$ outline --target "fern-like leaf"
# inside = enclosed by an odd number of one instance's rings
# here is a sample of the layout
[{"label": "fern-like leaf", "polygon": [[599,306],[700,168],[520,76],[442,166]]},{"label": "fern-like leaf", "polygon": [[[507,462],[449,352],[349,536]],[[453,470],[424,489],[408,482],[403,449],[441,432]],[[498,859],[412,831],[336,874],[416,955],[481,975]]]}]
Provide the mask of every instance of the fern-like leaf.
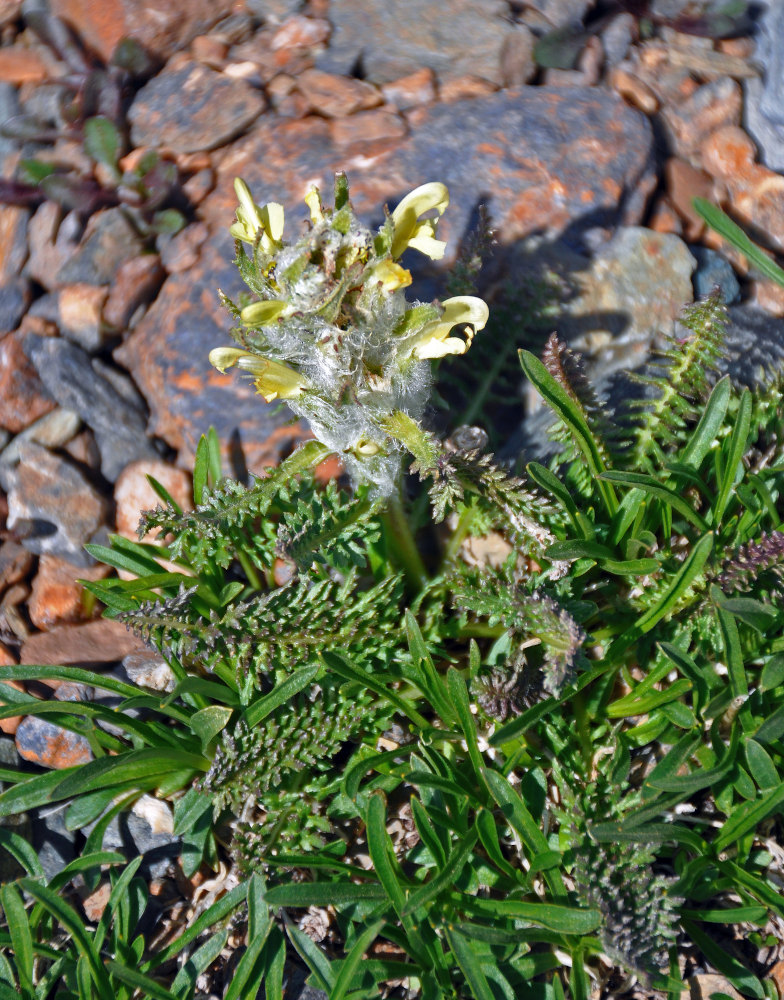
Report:
[{"label": "fern-like leaf", "polygon": [[692,332],[692,336],[679,339],[668,337],[668,345],[643,374],[632,373],[632,379],[647,386],[649,398],[633,400],[630,405],[635,412],[635,440],[627,460],[629,468],[653,471],[664,464],[669,454],[685,441],[688,425],[699,416],[700,404],[707,398],[711,380],[718,372],[724,346],[726,321],[726,309],[719,292],[686,308],[680,323]]}]

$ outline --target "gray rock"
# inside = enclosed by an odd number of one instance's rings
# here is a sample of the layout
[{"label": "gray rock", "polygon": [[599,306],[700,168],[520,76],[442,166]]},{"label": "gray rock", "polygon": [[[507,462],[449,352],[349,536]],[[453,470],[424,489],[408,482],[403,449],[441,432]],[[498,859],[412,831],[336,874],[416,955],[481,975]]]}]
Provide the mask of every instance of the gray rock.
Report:
[{"label": "gray rock", "polygon": [[76,856],[76,833],[66,828],[65,819],[66,804],[53,808],[37,810],[36,820],[33,824],[33,843],[44,872],[47,882],[64,869]]},{"label": "gray rock", "polygon": [[83,283],[98,285],[109,285],[113,280],[117,269],[122,262],[141,254],[144,244],[121,208],[109,208],[96,213],[90,219],[81,242],[75,252],[60,269],[57,276],[58,284]]},{"label": "gray rock", "polygon": [[45,385],[60,405],[77,413],[93,431],[101,456],[101,473],[112,483],[126,465],[138,459],[159,457],[146,435],[146,415],[130,403],[128,395],[120,394],[112,383],[98,372],[87,354],[80,348],[61,339],[29,335],[25,340],[25,349]]},{"label": "gray rock", "polygon": [[590,9],[594,6],[595,0],[526,0],[526,6],[538,12],[555,28],[564,27],[581,22]]},{"label": "gray rock", "polygon": [[304,0],[245,0],[245,5],[248,10],[266,24],[279,24],[288,17],[297,13],[301,10],[304,4]]},{"label": "gray rock", "polygon": [[660,234],[637,226],[620,228],[614,237],[589,260],[570,254],[563,246],[555,250],[556,257],[567,270],[567,281],[570,288],[552,322],[560,337],[585,355],[589,372],[606,376],[619,369],[638,366],[647,358],[651,344],[663,335],[672,335],[675,322],[683,309],[693,298],[691,275],[696,263],[681,239],[671,234]]},{"label": "gray rock", "polygon": [[28,443],[32,442],[53,449],[61,447],[74,437],[82,424],[78,415],[72,411],[59,407],[40,418],[14,437],[0,452],[0,466],[12,466],[18,463]]},{"label": "gray rock", "polygon": [[25,313],[31,298],[30,285],[28,281],[22,278],[11,279],[7,284],[0,286],[0,330],[9,331],[16,329]]},{"label": "gray rock", "polygon": [[164,146],[179,154],[213,149],[224,144],[244,131],[265,109],[264,97],[245,82],[215,71],[198,62],[178,60],[168,65],[138,92],[128,112],[132,125],[132,140],[136,146]]},{"label": "gray rock", "polygon": [[606,62],[609,66],[616,66],[626,58],[633,39],[636,26],[636,19],[630,13],[621,13],[612,20],[601,36]]},{"label": "gray rock", "polygon": [[16,530],[25,548],[36,554],[48,553],[64,557],[78,566],[91,565],[93,561],[83,548],[102,524],[107,514],[106,502],[101,494],[93,488],[74,465],[36,444],[26,443],[18,464],[10,469],[0,467],[0,484],[7,490],[9,511],[8,527]]},{"label": "gray rock", "polygon": [[[156,833],[146,820],[132,812],[126,812],[114,817],[108,825],[103,837],[102,846],[103,850],[114,850],[124,853],[129,860],[138,855],[144,855],[144,860],[140,868],[140,874],[146,879],[163,878],[179,855],[181,838],[170,833]],[[96,824],[91,824],[83,828],[85,835],[89,835]]]},{"label": "gray rock", "polygon": [[768,3],[763,0],[764,8],[757,22],[758,34],[756,60],[761,66],[763,71],[762,78],[754,77],[745,81],[744,117],[746,129],[758,145],[762,162],[772,170],[784,173],[784,5],[778,0]]},{"label": "gray rock", "polygon": [[772,372],[784,373],[784,321],[752,307],[743,305],[728,308],[728,324],[726,334],[728,356],[721,369],[728,372],[736,383],[753,387],[766,380]]},{"label": "gray rock", "polygon": [[442,79],[471,74],[502,85],[501,54],[505,39],[515,29],[508,21],[509,7],[501,0],[442,0],[438,4],[428,0],[369,0],[359,5],[353,0],[331,0],[328,16],[333,29],[328,48],[316,56],[317,66],[325,71],[349,76],[361,62],[364,78],[373,83],[383,84],[425,67],[430,68]]},{"label": "gray rock", "polygon": [[[18,90],[16,86],[6,81],[0,81],[0,127],[21,113],[21,107],[18,97]],[[0,133],[0,165],[2,165],[6,157],[17,150],[17,140],[5,136]]]},{"label": "gray rock", "polygon": [[724,301],[727,305],[735,303],[740,300],[740,286],[734,271],[729,262],[718,252],[709,248],[697,245],[689,245],[689,251],[697,262],[697,266],[692,277],[694,292],[696,298],[707,296],[718,286],[721,290]]}]

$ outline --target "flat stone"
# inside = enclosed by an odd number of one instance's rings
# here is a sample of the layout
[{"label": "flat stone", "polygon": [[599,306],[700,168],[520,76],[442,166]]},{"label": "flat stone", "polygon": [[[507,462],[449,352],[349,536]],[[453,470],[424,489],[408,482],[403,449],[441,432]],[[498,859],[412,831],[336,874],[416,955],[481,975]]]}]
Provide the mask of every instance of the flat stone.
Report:
[{"label": "flat stone", "polygon": [[433,103],[436,99],[436,80],[434,72],[429,67],[424,67],[411,73],[383,85],[381,89],[385,103],[401,111],[416,107]]},{"label": "flat stone", "polygon": [[432,69],[440,80],[471,73],[502,85],[501,56],[505,38],[516,29],[507,21],[508,5],[497,0],[442,0],[437,5],[427,0],[370,0],[360,5],[352,0],[330,0],[329,17],[333,30],[328,49],[316,57],[317,67],[332,73],[349,76],[357,64],[362,64],[365,79],[373,83],[384,84],[424,67]]},{"label": "flat stone", "polygon": [[[116,510],[116,527],[117,533],[127,538],[136,540],[138,536],[137,531],[142,511],[150,510],[162,505],[162,501],[150,484],[148,476],[152,477],[162,485],[183,510],[192,510],[192,483],[190,475],[185,471],[159,460],[155,461],[146,460],[132,463],[122,471],[115,485],[114,495]],[[145,536],[144,541],[154,541],[154,537]]]},{"label": "flat stone", "polygon": [[721,371],[727,371],[735,382],[752,388],[765,381],[767,373],[784,371],[784,335],[781,320],[746,305],[735,305],[728,308],[728,323],[726,333],[726,358],[721,361]]},{"label": "flat stone", "polygon": [[23,759],[44,767],[59,769],[87,763],[94,758],[89,743],[85,737],[53,724],[39,716],[26,716],[16,730],[15,739],[17,751]]},{"label": "flat stone", "polygon": [[125,36],[134,39],[153,55],[159,58],[167,58],[232,10],[233,0],[189,0],[184,4],[173,4],[159,0],[153,3],[148,0],[51,0],[50,9],[69,23],[87,44],[107,63],[118,44]]},{"label": "flat stone", "polygon": [[74,412],[57,406],[55,409],[36,420],[13,438],[0,452],[0,466],[13,466],[19,461],[26,446],[30,442],[52,449],[64,446],[76,435],[81,425],[81,419]]},{"label": "flat stone", "polygon": [[739,84],[729,77],[721,77],[700,87],[687,99],[677,104],[668,104],[662,110],[662,117],[674,146],[674,150],[678,155],[688,157],[699,149],[700,144],[713,132],[722,127],[740,124],[742,109],[742,93]]},{"label": "flat stone", "polygon": [[33,556],[26,548],[14,541],[9,540],[0,544],[0,592],[24,579],[32,568]]},{"label": "flat stone", "polygon": [[49,66],[47,61],[39,51],[19,45],[4,46],[2,60],[0,60],[0,81],[12,83],[18,85],[25,83],[39,83],[46,79],[49,74]]},{"label": "flat stone", "polygon": [[293,14],[284,20],[272,36],[270,46],[272,51],[281,51],[299,48],[310,48],[321,45],[327,41],[331,34],[331,23],[323,19],[313,18],[298,14]]},{"label": "flat stone", "polygon": [[741,297],[740,286],[734,271],[728,260],[715,250],[699,245],[693,245],[688,248],[698,264],[693,276],[693,281],[695,297],[705,297],[712,293],[717,286],[720,290],[726,305],[736,303]]},{"label": "flat stone", "polygon": [[165,276],[160,257],[156,254],[145,254],[125,261],[118,269],[103,309],[103,319],[108,326],[115,330],[123,330],[139,307],[147,303],[153,299]]},{"label": "flat stone", "polygon": [[142,254],[143,244],[135,229],[121,208],[108,208],[93,214],[90,218],[79,246],[57,273],[57,281],[60,286],[73,283],[85,283],[95,285],[108,285],[113,282],[119,265],[124,261]]},{"label": "flat stone", "polygon": [[93,563],[83,548],[105,521],[107,509],[103,496],[93,488],[74,465],[38,445],[27,443],[18,466],[4,471],[3,484],[7,487],[9,511],[8,526],[15,529],[25,547],[35,554],[49,553],[67,558],[82,567]]},{"label": "flat stone", "polygon": [[85,593],[81,580],[100,580],[107,576],[110,570],[108,566],[101,564],[91,567],[78,567],[68,561],[55,556],[44,555],[40,558],[38,571],[32,583],[32,591],[27,605],[31,621],[36,628],[46,631],[59,624],[73,623],[92,618],[98,610],[85,602]]},{"label": "flat stone", "polygon": [[203,222],[195,222],[168,239],[160,241],[160,254],[162,265],[169,274],[189,271],[197,262],[203,244],[210,234],[208,228]]},{"label": "flat stone", "polygon": [[560,336],[585,354],[593,370],[605,376],[624,367],[636,367],[647,358],[651,344],[663,335],[671,335],[684,306],[693,300],[691,275],[696,263],[682,240],[677,236],[652,232],[641,227],[624,227],[580,269],[579,262],[570,262],[572,294],[563,301],[558,319],[554,323]]},{"label": "flat stone", "polygon": [[62,211],[55,202],[46,201],[38,207],[30,220],[28,228],[28,239],[29,257],[24,270],[25,276],[35,279],[46,289],[54,289],[67,282],[58,278],[60,271],[76,251],[81,233],[81,224],[73,214],[64,218]]},{"label": "flat stone", "polygon": [[0,338],[0,426],[13,433],[19,432],[45,414],[54,409],[56,403],[44,386],[34,366],[28,359],[23,346],[23,337],[20,332],[16,331]]},{"label": "flat stone", "polygon": [[101,456],[101,472],[112,483],[126,465],[137,459],[158,457],[145,432],[146,416],[104,376],[81,348],[62,339],[28,335],[25,341],[25,348],[49,390],[62,406],[78,414],[93,431]]},{"label": "flat stone", "polygon": [[31,291],[29,282],[23,278],[13,278],[0,287],[0,334],[4,331],[10,331],[16,329],[25,314],[31,300]]},{"label": "flat stone", "polygon": [[44,872],[48,882],[76,857],[76,832],[65,828],[65,818],[67,803],[53,806],[46,806],[36,810],[31,839]]},{"label": "flat stone", "polygon": [[372,143],[350,164],[332,139],[332,123],[316,118],[296,122],[265,115],[251,134],[227,149],[219,167],[215,191],[201,204],[200,212],[211,233],[198,263],[186,273],[169,276],[150,310],[115,355],[131,373],[151,407],[151,430],[180,452],[179,463],[189,466],[200,435],[213,425],[224,443],[237,435],[252,469],[259,471],[291,444],[297,430],[284,425],[289,416],[255,397],[245,380],[223,376],[211,369],[206,358],[212,348],[229,342],[230,317],[219,307],[217,288],[234,297],[243,287],[233,264],[233,242],[228,232],[237,204],[232,182],[237,175],[246,179],[257,202],[278,201],[286,206],[288,233],[307,215],[300,199],[314,182],[330,197],[334,172],[347,167],[354,207],[373,226],[383,222],[382,205],[394,203],[416,185],[438,178],[450,187],[451,204],[440,224],[442,237],[449,241],[447,263],[453,259],[460,239],[471,225],[472,212],[479,201],[486,202],[501,245],[510,244],[538,231],[553,239],[565,233],[576,242],[585,227],[639,222],[651,184],[651,129],[646,119],[612,94],[597,89],[554,91],[543,88],[523,88],[472,100],[417,109],[417,121],[408,137],[380,154]]},{"label": "flat stone", "polygon": [[132,140],[138,146],[163,147],[178,153],[215,149],[242,133],[265,109],[265,101],[262,95],[242,80],[233,79],[197,62],[176,58],[138,92],[129,110]]},{"label": "flat stone", "polygon": [[309,103],[311,110],[326,117],[338,118],[358,111],[376,107],[382,103],[383,97],[377,88],[364,81],[332,74],[315,69],[309,69],[298,76],[296,83],[299,90]]},{"label": "flat stone", "polygon": [[406,123],[397,113],[380,110],[373,110],[358,113],[342,118],[335,119],[331,124],[331,138],[336,147],[345,151],[355,151],[372,146],[378,151],[384,148],[396,148],[407,133]]},{"label": "flat stone", "polygon": [[19,662],[27,664],[54,665],[58,664],[90,666],[118,661],[133,653],[138,654],[148,648],[119,622],[106,619],[98,619],[82,624],[56,626],[47,632],[34,633],[22,645]]},{"label": "flat stone", "polygon": [[59,325],[60,332],[66,337],[90,352],[97,352],[106,340],[102,312],[109,291],[104,287],[83,283],[76,283],[63,287],[58,296]]}]

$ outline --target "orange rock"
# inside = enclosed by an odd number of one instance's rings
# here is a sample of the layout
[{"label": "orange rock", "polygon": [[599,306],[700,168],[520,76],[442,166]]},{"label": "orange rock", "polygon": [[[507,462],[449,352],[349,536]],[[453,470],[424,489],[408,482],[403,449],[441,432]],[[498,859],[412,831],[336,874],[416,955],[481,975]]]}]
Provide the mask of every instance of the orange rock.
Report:
[{"label": "orange rock", "polygon": [[94,758],[88,742],[85,737],[51,723],[42,717],[30,715],[21,720],[16,732],[16,749],[22,758],[45,767],[61,769],[87,763]]},{"label": "orange rock", "polygon": [[28,604],[28,611],[32,622],[39,629],[47,631],[56,625],[81,621],[93,617],[95,612],[88,610],[91,602],[84,603],[86,595],[80,579],[93,580],[103,579],[109,572],[109,567],[102,564],[87,568],[78,567],[56,556],[45,554],[40,559],[38,572],[33,581],[31,594]]},{"label": "orange rock", "polygon": [[703,142],[699,151],[704,169],[714,177],[732,179],[746,174],[754,165],[756,157],[756,148],[753,142],[743,129],[735,125],[730,125],[712,132]]},{"label": "orange rock", "polygon": [[399,115],[387,111],[373,110],[358,113],[345,118],[336,119],[331,122],[332,139],[337,148],[344,149],[376,143],[385,147],[394,142],[398,142],[404,138],[407,132],[405,123]]},{"label": "orange rock", "polygon": [[385,103],[400,111],[419,106],[433,103],[436,99],[436,81],[434,71],[428,67],[423,67],[415,72],[399,78],[391,82],[382,85],[382,92]]},{"label": "orange rock", "polygon": [[753,281],[752,286],[753,303],[768,314],[778,317],[784,317],[784,287],[773,281]]},{"label": "orange rock", "polygon": [[659,102],[652,90],[640,79],[621,67],[614,67],[610,74],[609,81],[611,87],[626,101],[646,114],[653,114],[658,110]]},{"label": "orange rock", "polygon": [[740,124],[742,111],[742,92],[739,84],[729,77],[720,77],[703,85],[684,101],[664,106],[662,110],[662,119],[674,144],[676,154],[686,158],[696,152],[707,137],[718,129],[727,126]]},{"label": "orange rock", "polygon": [[27,357],[22,345],[22,339],[19,330],[0,339],[0,426],[13,433],[21,431],[40,417],[54,409],[56,405],[44,387],[35,368]]},{"label": "orange rock", "polygon": [[293,15],[285,20],[273,35],[270,45],[272,51],[301,47],[311,47],[325,43],[331,34],[331,26],[327,20],[310,18],[302,15]]},{"label": "orange rock", "polygon": [[[169,465],[162,461],[142,460],[130,464],[121,473],[116,482],[114,494],[116,506],[116,531],[125,538],[137,539],[137,530],[141,511],[151,509],[163,504],[149,483],[147,476],[151,476],[160,482],[182,508],[187,510],[192,509],[192,489],[190,476],[183,470]],[[155,535],[145,537],[144,541],[155,541]]]},{"label": "orange rock", "polygon": [[107,63],[119,41],[125,37],[133,38],[154,55],[164,59],[202,33],[223,16],[229,13],[234,5],[232,0],[188,0],[187,4],[173,3],[169,0],[51,0],[51,11],[70,24],[87,44]]},{"label": "orange rock", "polygon": [[442,103],[451,103],[465,99],[485,97],[495,92],[498,88],[488,80],[469,75],[447,80],[439,84],[439,97]]},{"label": "orange rock", "polygon": [[191,42],[191,52],[195,59],[215,69],[221,69],[228,52],[229,45],[212,35],[199,35]]},{"label": "orange rock", "polygon": [[103,308],[103,318],[108,325],[117,330],[124,329],[138,307],[152,299],[165,278],[165,274],[159,256],[155,254],[145,254],[130,259],[122,263],[118,269]]},{"label": "orange rock", "polygon": [[108,294],[107,288],[83,283],[76,283],[64,286],[59,295],[59,315],[61,326],[70,338],[85,346],[95,349],[100,340],[100,332],[102,325],[102,310]]},{"label": "orange rock", "polygon": [[711,177],[703,171],[697,169],[685,161],[677,158],[670,158],[665,164],[664,170],[669,202],[685,222],[685,238],[689,241],[697,241],[706,226],[692,206],[692,198],[697,197],[712,200],[714,196],[714,187]]},{"label": "orange rock", "polygon": [[361,80],[331,74],[315,69],[308,69],[297,78],[296,85],[300,92],[307,100],[312,111],[330,118],[337,118],[348,115],[360,110],[365,110],[376,107],[382,103],[382,96],[374,86]]},{"label": "orange rock", "polygon": [[59,664],[93,664],[114,662],[133,652],[148,648],[127,630],[121,623],[107,619],[99,619],[78,625],[59,625],[47,632],[33,634],[22,645],[20,662],[26,664],[54,665]]},{"label": "orange rock", "polygon": [[657,201],[652,210],[649,218],[647,224],[650,229],[659,233],[669,233],[677,235],[681,235],[682,231],[682,225],[679,217],[665,197],[661,197]]},{"label": "orange rock", "polygon": [[[14,735],[22,719],[22,716],[12,716],[0,720],[0,730],[7,735]],[[16,662],[10,651],[4,645],[0,643],[0,667],[7,666],[14,666]],[[24,685],[19,681],[13,680],[4,680],[0,676],[0,681],[12,687],[19,692],[24,693],[25,689]],[[0,705],[5,704],[0,699]]]},{"label": "orange rock", "polygon": [[0,81],[16,84],[29,83],[39,83],[48,78],[48,69],[46,61],[36,50],[15,46],[3,48],[0,60]]}]

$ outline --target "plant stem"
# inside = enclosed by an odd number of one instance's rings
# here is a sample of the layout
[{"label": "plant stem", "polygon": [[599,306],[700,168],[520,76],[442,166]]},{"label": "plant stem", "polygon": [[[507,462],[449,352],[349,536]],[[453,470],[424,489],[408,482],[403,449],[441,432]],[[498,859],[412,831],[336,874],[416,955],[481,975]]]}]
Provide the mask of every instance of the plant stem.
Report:
[{"label": "plant stem", "polygon": [[394,496],[390,499],[388,508],[383,517],[388,536],[393,543],[393,557],[402,568],[408,584],[415,593],[421,592],[428,584],[429,578],[419,552],[401,501],[400,496]]}]

